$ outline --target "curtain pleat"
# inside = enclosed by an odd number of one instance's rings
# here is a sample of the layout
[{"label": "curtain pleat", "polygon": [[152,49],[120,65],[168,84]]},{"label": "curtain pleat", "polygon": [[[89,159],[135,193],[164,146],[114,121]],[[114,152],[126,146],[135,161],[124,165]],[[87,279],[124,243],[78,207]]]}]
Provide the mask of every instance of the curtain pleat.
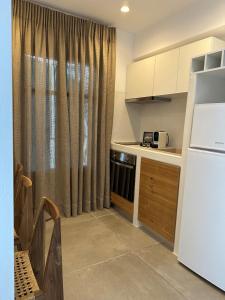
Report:
[{"label": "curtain pleat", "polygon": [[112,28],[90,21],[68,15],[22,0],[14,0],[13,13],[13,82],[14,104],[14,151],[15,161],[23,164],[26,174],[32,178],[34,201],[36,208],[42,195],[53,198],[66,216],[75,216],[82,213],[110,206],[109,177],[109,157],[114,101],[116,30]]}]

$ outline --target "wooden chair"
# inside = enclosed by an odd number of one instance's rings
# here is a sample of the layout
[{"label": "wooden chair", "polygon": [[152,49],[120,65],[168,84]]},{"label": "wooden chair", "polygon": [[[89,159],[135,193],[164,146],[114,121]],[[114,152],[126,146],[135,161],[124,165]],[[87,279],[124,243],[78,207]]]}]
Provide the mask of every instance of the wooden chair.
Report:
[{"label": "wooden chair", "polygon": [[17,189],[15,193],[14,204],[14,228],[15,232],[14,237],[15,235],[14,242],[20,249],[24,250],[28,249],[31,241],[31,237],[33,224],[33,214],[32,189],[32,181],[27,177],[19,173],[17,177]]},{"label": "wooden chair", "polygon": [[[21,251],[15,252],[15,299],[27,300],[28,299],[57,300],[63,300],[63,289],[62,266],[61,243],[61,233],[60,216],[58,208],[50,199],[43,197],[41,200],[34,224],[31,245],[29,251]],[[42,223],[45,213],[47,213],[53,221],[54,224],[52,232],[50,244],[46,261],[42,275],[40,272],[41,268],[37,268],[38,265],[40,267],[45,260],[44,252],[40,242],[40,238],[42,230],[40,226]],[[43,275],[43,281],[39,278]],[[36,262],[32,261],[36,258]]]}]

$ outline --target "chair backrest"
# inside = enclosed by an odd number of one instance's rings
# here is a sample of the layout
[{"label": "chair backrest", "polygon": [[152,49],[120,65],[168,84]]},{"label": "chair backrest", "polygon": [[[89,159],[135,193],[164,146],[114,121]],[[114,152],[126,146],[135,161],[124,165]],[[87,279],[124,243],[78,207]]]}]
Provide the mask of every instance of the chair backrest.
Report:
[{"label": "chair backrest", "polygon": [[[59,210],[55,203],[51,200],[46,197],[42,197],[39,206],[35,219],[34,223],[32,239],[30,250],[31,261],[34,273],[37,279],[39,286],[43,290],[45,299],[63,300],[63,288],[62,265],[61,240],[61,230],[60,215]],[[47,258],[45,264],[45,247],[44,243],[45,229],[45,219],[47,213],[53,221],[53,227],[50,244],[48,251]]]},{"label": "chair backrest", "polygon": [[29,248],[31,240],[32,229],[33,221],[33,212],[32,189],[32,181],[27,177],[21,174],[20,179],[20,188],[14,203],[14,227],[19,237],[20,242],[22,250],[26,250]]}]

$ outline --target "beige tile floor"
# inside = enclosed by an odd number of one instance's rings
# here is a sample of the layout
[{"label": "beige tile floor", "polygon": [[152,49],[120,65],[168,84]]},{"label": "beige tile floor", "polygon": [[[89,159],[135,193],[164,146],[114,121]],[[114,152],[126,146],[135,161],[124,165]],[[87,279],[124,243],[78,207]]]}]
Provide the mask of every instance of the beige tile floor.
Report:
[{"label": "beige tile floor", "polygon": [[163,245],[152,238],[145,232],[132,226],[129,222],[112,209],[83,215],[76,218],[62,219],[62,238],[63,260],[64,286],[65,300],[167,300],[216,300],[225,299],[225,294],[203,280],[178,263],[175,256]]}]

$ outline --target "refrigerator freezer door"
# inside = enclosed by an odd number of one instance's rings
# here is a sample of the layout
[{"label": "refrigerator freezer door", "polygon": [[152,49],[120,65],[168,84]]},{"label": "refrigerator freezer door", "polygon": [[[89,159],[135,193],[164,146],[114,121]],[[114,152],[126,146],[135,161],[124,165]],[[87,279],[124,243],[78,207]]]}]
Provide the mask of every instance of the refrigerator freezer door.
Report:
[{"label": "refrigerator freezer door", "polygon": [[225,103],[212,103],[208,104],[196,104],[194,110],[192,130],[191,139],[191,147],[206,149],[213,150],[225,151]]},{"label": "refrigerator freezer door", "polygon": [[184,191],[182,215],[178,260],[198,274],[225,291],[225,154],[208,152],[208,151],[189,149],[188,151]]}]

